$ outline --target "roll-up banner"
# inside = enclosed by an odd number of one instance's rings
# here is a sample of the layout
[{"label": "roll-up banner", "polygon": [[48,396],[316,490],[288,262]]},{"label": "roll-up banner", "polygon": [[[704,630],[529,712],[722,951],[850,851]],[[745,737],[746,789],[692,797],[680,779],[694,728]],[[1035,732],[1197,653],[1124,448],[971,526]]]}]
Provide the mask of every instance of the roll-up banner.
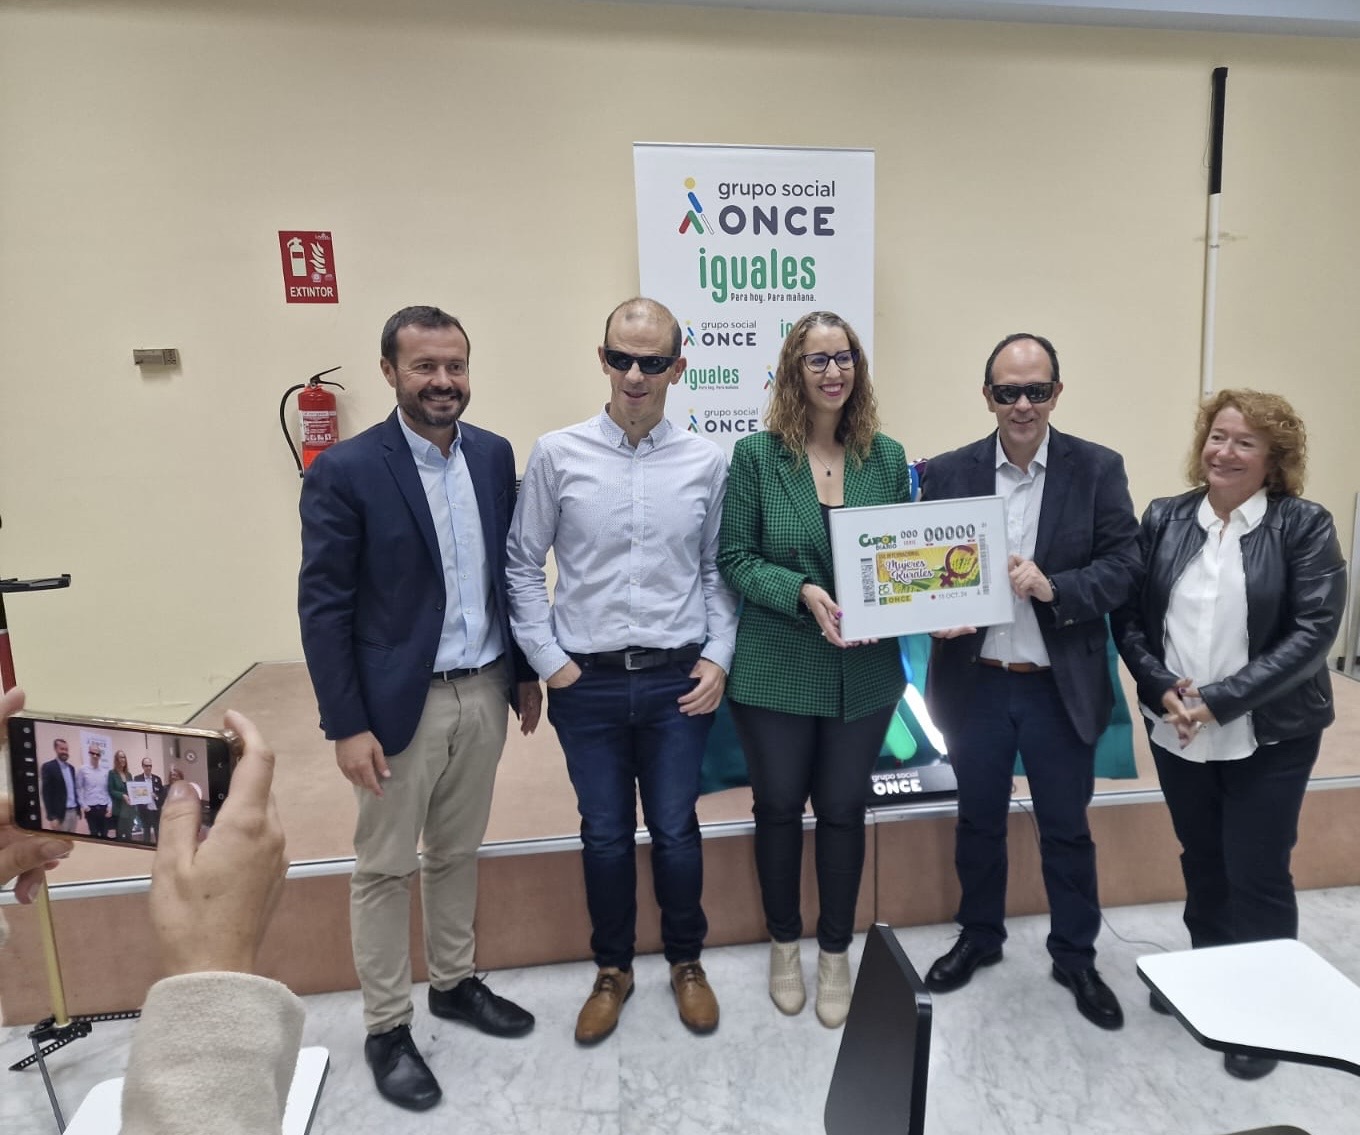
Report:
[{"label": "roll-up banner", "polygon": [[736,439],[759,430],[783,339],[797,318],[814,310],[834,310],[856,330],[873,366],[874,158],[873,150],[691,144],[635,143],[634,152],[641,293],[670,306],[680,324],[687,369],[667,400],[667,414],[678,426],[714,440],[729,456]]}]

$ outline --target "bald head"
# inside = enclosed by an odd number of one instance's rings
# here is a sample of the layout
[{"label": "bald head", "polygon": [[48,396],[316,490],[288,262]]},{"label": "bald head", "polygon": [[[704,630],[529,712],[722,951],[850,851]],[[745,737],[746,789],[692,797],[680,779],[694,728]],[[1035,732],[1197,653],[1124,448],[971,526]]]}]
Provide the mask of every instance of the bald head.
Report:
[{"label": "bald head", "polygon": [[994,365],[1003,352],[1032,354],[1035,350],[1041,350],[1049,365],[1050,371],[1049,380],[1056,382],[1061,382],[1059,363],[1056,350],[1050,340],[1040,335],[1027,332],[1019,332],[1008,335],[995,345],[984,366],[984,384],[991,384],[994,380]]},{"label": "bald head", "polygon": [[677,356],[681,353],[682,339],[678,322],[670,310],[661,303],[646,297],[634,297],[618,305],[606,320],[604,342],[607,347],[610,343],[610,331],[616,322],[622,327],[636,329],[642,326],[660,326],[669,331],[671,338],[670,354]]}]

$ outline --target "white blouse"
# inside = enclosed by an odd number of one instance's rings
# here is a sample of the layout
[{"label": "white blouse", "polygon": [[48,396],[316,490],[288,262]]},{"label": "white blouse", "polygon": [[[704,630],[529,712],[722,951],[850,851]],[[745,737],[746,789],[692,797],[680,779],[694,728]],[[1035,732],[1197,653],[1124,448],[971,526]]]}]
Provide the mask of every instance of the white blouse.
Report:
[{"label": "white blouse", "polygon": [[[1232,512],[1226,525],[1214,512],[1205,496],[1195,518],[1207,534],[1204,546],[1173,585],[1165,625],[1165,663],[1173,673],[1191,678],[1197,688],[1234,674],[1248,663],[1247,604],[1240,539],[1261,524],[1267,509],[1267,495],[1263,488]],[[1150,739],[1165,750],[1194,762],[1238,760],[1249,756],[1257,747],[1250,712],[1226,724],[1215,722],[1198,731],[1182,749],[1174,726],[1144,707],[1144,714],[1156,722]]]}]

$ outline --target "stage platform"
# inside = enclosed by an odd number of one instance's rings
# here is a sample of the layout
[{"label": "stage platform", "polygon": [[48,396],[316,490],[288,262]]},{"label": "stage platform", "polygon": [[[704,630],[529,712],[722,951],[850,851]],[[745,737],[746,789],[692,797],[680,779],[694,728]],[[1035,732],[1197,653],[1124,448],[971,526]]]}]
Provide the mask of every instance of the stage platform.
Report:
[{"label": "stage platform", "polygon": [[[276,750],[275,790],[294,865],[262,952],[263,970],[304,994],[356,987],[349,945],[347,894],[355,804],[353,790],[335,768],[332,748],[319,732],[310,684],[300,661],[256,664],[191,720],[194,725],[220,725],[223,710],[233,706],[252,717]],[[513,728],[503,756],[480,871],[478,966],[485,970],[586,958],[589,934],[580,864],[574,796],[555,735],[546,721],[527,739]],[[72,1014],[136,1008],[160,968],[145,909],[149,851],[81,845],[53,876],[54,914]],[[881,920],[897,927],[949,921],[959,897],[952,864],[953,804],[927,801],[871,811],[865,871],[857,911],[857,930]],[[1175,842],[1141,728],[1134,728],[1138,778],[1100,781],[1090,819],[1099,851],[1102,902],[1107,908],[1183,897]],[[1338,675],[1335,679],[1338,721],[1326,734],[1313,783],[1306,799],[1293,869],[1300,888],[1360,884],[1360,684]],[[749,789],[737,788],[703,797],[698,808],[705,836],[706,902],[712,946],[764,939],[753,859]],[[34,912],[10,904],[5,910],[13,932],[0,978],[0,1020],[10,1025],[33,1022],[49,1013]],[[1015,915],[1046,910],[1025,780],[1017,777],[1011,821],[1009,911]],[[652,901],[644,832],[639,878],[639,950],[659,950],[659,917]],[[813,926],[816,906],[809,829],[804,858],[805,925]],[[412,918],[417,980],[423,980],[417,893]]]}]

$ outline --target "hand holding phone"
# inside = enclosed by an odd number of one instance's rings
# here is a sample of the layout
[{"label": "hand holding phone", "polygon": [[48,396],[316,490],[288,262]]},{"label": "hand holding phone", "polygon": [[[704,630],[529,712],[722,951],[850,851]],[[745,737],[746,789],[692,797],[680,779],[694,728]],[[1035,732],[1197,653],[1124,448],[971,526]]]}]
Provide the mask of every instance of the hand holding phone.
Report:
[{"label": "hand holding phone", "polygon": [[[71,851],[72,845],[68,840],[24,832],[13,825],[10,799],[0,795],[0,887],[17,878],[14,890],[18,902],[26,904],[32,902],[45,871],[54,867]],[[8,719],[23,708],[24,693],[16,687],[0,695],[0,736],[4,736]]]},{"label": "hand holding phone", "polygon": [[175,783],[166,797],[149,905],[167,975],[215,971],[254,972],[257,951],[275,905],[287,866],[285,839],[271,792],[274,756],[251,721],[231,710],[224,723],[245,745],[232,777],[230,790],[207,837],[199,842],[201,803],[186,782]]}]

